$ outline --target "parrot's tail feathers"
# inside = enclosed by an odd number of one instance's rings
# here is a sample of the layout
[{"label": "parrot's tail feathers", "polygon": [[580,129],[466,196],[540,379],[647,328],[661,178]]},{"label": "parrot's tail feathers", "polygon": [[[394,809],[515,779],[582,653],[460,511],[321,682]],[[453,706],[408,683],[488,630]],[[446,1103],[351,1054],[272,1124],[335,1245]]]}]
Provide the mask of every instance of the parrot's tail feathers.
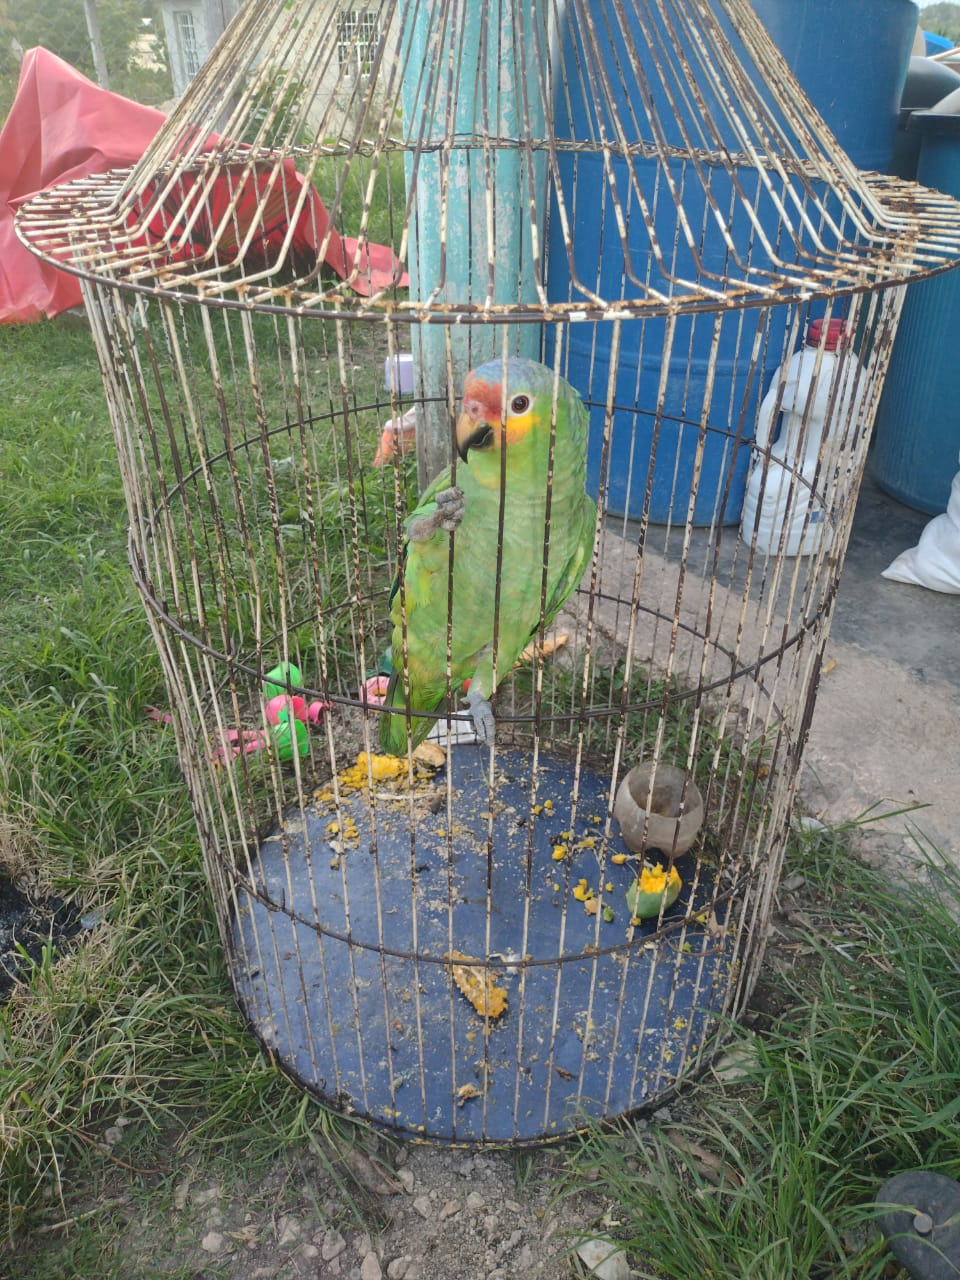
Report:
[{"label": "parrot's tail feathers", "polygon": [[[402,688],[399,688],[398,672],[394,671],[390,678],[383,702],[384,711],[379,718],[379,732],[381,747],[386,753],[397,756],[405,756],[407,749],[407,720]],[[386,708],[397,708],[396,714],[386,714]]]},{"label": "parrot's tail feathers", "polygon": [[406,756],[407,747],[406,719],[398,713],[393,715],[382,714],[380,728],[380,744],[383,752],[389,755],[402,758]]},{"label": "parrot's tail feathers", "polygon": [[[383,704],[385,712],[381,713],[379,731],[381,747],[387,753],[401,757],[406,755],[408,747],[408,729],[407,706],[399,673],[395,672],[391,676]],[[427,736],[434,722],[428,715],[413,715],[409,721],[411,747],[416,748]],[[441,697],[435,704],[425,707],[413,701],[411,711],[438,711],[445,701]],[[387,714],[393,708],[394,714]]]}]

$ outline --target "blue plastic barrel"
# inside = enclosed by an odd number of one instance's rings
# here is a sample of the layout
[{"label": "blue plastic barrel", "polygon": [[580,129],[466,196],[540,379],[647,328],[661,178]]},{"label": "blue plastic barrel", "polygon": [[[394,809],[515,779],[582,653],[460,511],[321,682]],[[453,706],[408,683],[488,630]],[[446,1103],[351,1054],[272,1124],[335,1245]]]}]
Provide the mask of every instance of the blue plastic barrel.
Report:
[{"label": "blue plastic barrel", "polygon": [[954,42],[938,34],[924,30],[923,35],[926,55],[931,57],[937,54],[954,49]]},{"label": "blue plastic barrel", "polygon": [[[871,468],[876,481],[887,493],[909,506],[935,515],[946,510],[953,478],[960,464],[960,362],[957,349],[960,336],[960,267],[908,287],[876,419]],[[960,115],[914,111],[909,128],[922,131],[917,177],[920,183],[960,198]]]},{"label": "blue plastic barrel", "polygon": [[908,70],[919,11],[915,0],[750,0],[753,7],[812,102],[853,162],[861,169],[889,172],[903,88]]},{"label": "blue plastic barrel", "polygon": [[[721,289],[730,269],[730,249],[714,216],[704,217],[704,187],[692,164],[678,157],[689,145],[682,133],[700,137],[705,113],[735,155],[740,149],[737,139],[725,137],[727,105],[712,98],[707,80],[697,78],[698,97],[689,93],[687,64],[696,65],[696,51],[685,45],[684,31],[647,30],[644,6],[593,0],[592,57],[601,57],[615,88],[610,101],[594,102],[585,78],[569,77],[554,105],[560,184],[574,223],[568,246],[554,205],[549,222],[547,289],[551,301],[574,301],[588,289],[608,300],[644,297],[644,285],[670,294],[672,278],[698,279]],[[786,307],[720,314],[707,312],[679,319],[669,344],[671,359],[663,376],[668,333],[665,320],[624,322],[615,375],[615,407],[608,444],[604,440],[612,329],[604,322],[569,325],[565,372],[592,410],[587,475],[594,492],[604,488],[609,511],[654,521],[738,524],[749,469],[754,418],[765,380],[789,353],[784,347],[787,324],[796,319]],[[792,35],[791,15],[799,20],[800,39],[790,41],[787,57],[801,60],[795,70],[819,109],[847,91],[854,104],[830,121],[844,145],[846,128],[857,164],[874,163],[881,133],[889,159],[899,99],[916,24],[915,0],[754,0],[764,20]],[[684,212],[699,241],[699,264],[687,247],[660,166],[641,149],[652,137],[648,104],[665,130],[664,143],[679,150],[668,171],[682,190]],[[724,170],[711,167],[708,180],[718,209],[733,214],[731,230],[738,257],[758,263],[758,239]],[[814,47],[805,36],[818,12],[820,29],[870,30],[871,41],[838,40],[857,74],[809,62]],[[562,142],[595,142],[603,136],[640,144],[630,162],[619,156],[610,161],[626,223],[626,241],[619,236],[610,205],[610,186],[600,154],[562,147]],[[748,167],[737,174],[772,241],[776,243],[781,214]],[[582,30],[569,19],[560,25],[564,66],[588,65]],[[646,201],[657,244],[673,258],[667,265],[657,260],[640,198]],[[715,14],[738,51],[743,48],[718,4]],[[864,119],[880,115],[884,123],[864,131]],[[761,354],[758,366],[751,358],[755,345]],[[664,77],[674,86],[669,94],[662,86]]]}]

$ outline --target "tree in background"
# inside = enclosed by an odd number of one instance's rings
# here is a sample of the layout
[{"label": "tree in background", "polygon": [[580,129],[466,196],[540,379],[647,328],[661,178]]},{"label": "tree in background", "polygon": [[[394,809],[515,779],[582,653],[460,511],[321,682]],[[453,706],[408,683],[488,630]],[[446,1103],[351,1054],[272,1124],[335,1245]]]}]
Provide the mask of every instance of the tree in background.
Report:
[{"label": "tree in background", "polygon": [[944,2],[927,6],[921,11],[920,22],[923,29],[952,40],[955,45],[960,44],[960,3]]},{"label": "tree in background", "polygon": [[[95,11],[111,89],[141,102],[153,105],[171,97],[172,89],[167,64],[162,22],[154,0],[96,0]],[[0,0],[0,78],[5,109],[13,98],[19,69],[18,51],[41,45],[92,79],[97,80],[83,0]],[[151,45],[152,58],[145,59],[138,43],[145,34],[156,36]]]}]

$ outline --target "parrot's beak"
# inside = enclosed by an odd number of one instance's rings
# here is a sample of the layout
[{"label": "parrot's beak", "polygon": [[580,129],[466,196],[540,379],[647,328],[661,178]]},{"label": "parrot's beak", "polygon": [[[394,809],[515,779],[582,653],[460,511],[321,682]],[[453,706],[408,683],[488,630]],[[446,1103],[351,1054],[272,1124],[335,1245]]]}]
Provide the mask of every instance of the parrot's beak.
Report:
[{"label": "parrot's beak", "polygon": [[462,461],[466,464],[470,448],[482,449],[491,447],[495,434],[489,422],[474,409],[465,408],[458,420],[456,428],[456,444],[458,453]]}]

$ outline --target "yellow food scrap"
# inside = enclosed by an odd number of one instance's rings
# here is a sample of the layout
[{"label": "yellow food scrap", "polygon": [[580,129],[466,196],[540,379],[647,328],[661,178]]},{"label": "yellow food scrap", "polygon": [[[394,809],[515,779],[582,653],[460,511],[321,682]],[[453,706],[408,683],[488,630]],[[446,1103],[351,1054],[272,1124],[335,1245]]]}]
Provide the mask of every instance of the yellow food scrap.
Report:
[{"label": "yellow food scrap", "polygon": [[566,845],[562,844],[556,844],[553,848],[551,857],[555,861],[562,861],[566,856],[568,851]]},{"label": "yellow food scrap", "polygon": [[357,757],[357,766],[365,771],[369,768],[374,780],[379,781],[397,777],[402,775],[406,772],[405,761],[390,755],[373,754],[368,757],[366,753],[362,752]]},{"label": "yellow food scrap", "polygon": [[595,897],[594,891],[588,884],[586,878],[581,878],[573,890],[573,896],[577,901],[587,902]]},{"label": "yellow food scrap", "polygon": [[682,882],[676,867],[670,865],[669,872],[659,862],[653,866],[646,864],[642,867],[640,874],[627,891],[626,895],[627,903],[634,921],[650,918],[659,914],[661,907],[669,908],[676,899],[680,891]]},{"label": "yellow food scrap", "polygon": [[550,813],[553,811],[554,806],[552,800],[548,799],[543,803],[543,808],[545,812]]},{"label": "yellow food scrap", "polygon": [[394,756],[361,752],[357,756],[356,764],[343,771],[338,779],[343,789],[359,789],[367,785],[371,777],[374,782],[387,781],[403,776],[406,772],[406,764],[404,760]]},{"label": "yellow food scrap", "polygon": [[611,856],[611,862],[615,865],[624,865],[628,860],[628,855],[624,853],[616,853]]},{"label": "yellow food scrap", "polygon": [[504,988],[497,986],[494,977],[472,958],[454,950],[445,956],[451,963],[450,968],[455,985],[480,1015],[492,1019],[502,1016],[507,1007],[507,993]]},{"label": "yellow food scrap", "polygon": [[639,878],[639,886],[642,893],[662,893],[668,886],[679,885],[680,877],[675,867],[671,866],[668,874],[664,869],[660,862],[652,866],[646,865],[642,868]]}]

